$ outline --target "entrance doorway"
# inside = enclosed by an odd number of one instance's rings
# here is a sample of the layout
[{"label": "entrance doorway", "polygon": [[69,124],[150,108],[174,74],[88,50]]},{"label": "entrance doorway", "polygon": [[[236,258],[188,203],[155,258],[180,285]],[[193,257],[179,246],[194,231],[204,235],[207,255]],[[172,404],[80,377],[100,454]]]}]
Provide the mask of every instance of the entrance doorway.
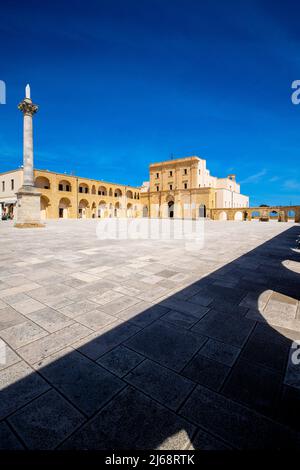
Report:
[{"label": "entrance doorway", "polygon": [[171,201],[169,202],[168,203],[168,217],[170,218],[174,218],[174,203],[175,202]]},{"label": "entrance doorway", "polygon": [[201,204],[199,208],[199,217],[202,218],[206,218],[206,205],[202,204]]}]

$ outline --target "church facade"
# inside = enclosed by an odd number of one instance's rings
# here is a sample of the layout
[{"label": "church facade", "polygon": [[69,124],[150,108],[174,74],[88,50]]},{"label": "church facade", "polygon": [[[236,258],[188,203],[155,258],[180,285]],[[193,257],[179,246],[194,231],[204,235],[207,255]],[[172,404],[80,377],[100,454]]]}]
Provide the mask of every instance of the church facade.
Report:
[{"label": "church facade", "polygon": [[210,210],[218,208],[245,208],[249,207],[249,197],[240,193],[240,186],[236,181],[235,175],[230,175],[224,178],[219,178],[212,176],[206,166],[206,160],[200,158],[196,156],[195,156],[155,163],[150,165],[150,181],[144,184],[141,189],[141,200],[144,206],[148,207],[150,217],[160,217],[191,218],[206,217],[210,216]]}]

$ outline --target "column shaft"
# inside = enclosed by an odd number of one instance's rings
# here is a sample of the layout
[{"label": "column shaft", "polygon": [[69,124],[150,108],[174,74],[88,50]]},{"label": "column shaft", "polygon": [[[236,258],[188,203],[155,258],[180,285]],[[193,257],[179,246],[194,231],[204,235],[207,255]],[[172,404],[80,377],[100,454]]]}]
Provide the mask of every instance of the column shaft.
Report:
[{"label": "column shaft", "polygon": [[23,167],[24,179],[23,186],[34,186],[33,165],[33,136],[32,115],[30,114],[24,113],[24,121],[23,130],[24,134],[23,139]]}]

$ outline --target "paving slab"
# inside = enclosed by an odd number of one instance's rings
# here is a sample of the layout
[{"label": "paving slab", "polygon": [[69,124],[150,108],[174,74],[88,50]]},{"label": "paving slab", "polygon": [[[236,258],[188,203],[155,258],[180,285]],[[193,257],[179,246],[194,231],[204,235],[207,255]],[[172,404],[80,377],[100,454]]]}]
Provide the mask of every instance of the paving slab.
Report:
[{"label": "paving slab", "polygon": [[224,382],[230,371],[230,367],[221,363],[208,358],[202,355],[200,350],[200,353],[196,354],[192,359],[185,367],[182,372],[182,374],[195,382],[217,391],[220,390]]},{"label": "paving slab", "polygon": [[1,308],[0,323],[0,331],[22,323],[26,322],[27,318],[17,312],[11,307],[6,305],[5,307]]},{"label": "paving slab", "polygon": [[101,329],[107,325],[112,324],[118,320],[115,316],[107,314],[99,309],[95,309],[95,310],[90,311],[77,316],[76,321],[95,331]]},{"label": "paving slab", "polygon": [[215,340],[209,339],[204,345],[201,349],[201,355],[225,365],[232,367],[240,353],[240,349],[225,343],[220,342]]},{"label": "paving slab", "polygon": [[202,430],[200,430],[192,440],[191,444],[188,448],[188,450],[192,450],[213,451],[224,451],[229,450],[232,448],[227,444],[226,444],[222,441],[211,435]]},{"label": "paving slab", "polygon": [[123,377],[127,374],[139,364],[146,359],[141,355],[123,346],[118,346],[106,354],[101,357],[97,362],[101,365],[107,369],[120,377]]},{"label": "paving slab", "polygon": [[76,316],[84,314],[97,308],[97,304],[88,300],[84,300],[84,301],[75,302],[71,303],[71,302],[67,305],[60,308],[58,307],[61,313],[62,313],[66,316],[71,318],[75,318]]},{"label": "paving slab", "polygon": [[180,415],[207,430],[214,435],[222,439],[227,443],[237,449],[284,449],[291,448],[298,449],[300,442],[299,435],[287,427],[277,423],[255,412],[204,387],[198,386],[188,399],[180,411]]},{"label": "paving slab", "polygon": [[26,315],[44,308],[44,304],[35,300],[31,298],[27,298],[26,300],[14,303],[13,306],[15,310],[24,315]]},{"label": "paving slab", "polygon": [[52,356],[50,360],[45,359],[39,363],[39,373],[86,415],[92,415],[114,396],[117,392],[125,386],[123,382],[99,365],[85,357],[77,351],[72,351],[63,356],[59,354],[59,358],[56,362]]},{"label": "paving slab", "polygon": [[34,370],[22,361],[7,368],[1,371],[0,372],[0,388],[1,392],[0,411],[0,419],[4,418],[24,405],[50,388],[50,386],[41,377],[34,373]]},{"label": "paving slab", "polygon": [[7,424],[8,423],[2,422],[0,424],[0,450],[5,451],[9,451],[22,450],[25,448],[24,447],[17,437]]},{"label": "paving slab", "polygon": [[9,345],[16,349],[26,345],[45,336],[47,336],[47,332],[42,328],[36,324],[32,322],[27,320],[27,321],[23,322],[5,329],[0,332],[0,337],[6,341]]},{"label": "paving slab", "polygon": [[73,436],[66,441],[61,448],[65,450],[86,449],[86,450],[107,449],[141,449],[162,449],[175,450],[180,449],[184,449],[189,445],[190,437],[195,433],[195,427],[185,420],[174,413],[133,388],[128,387],[117,396],[99,413],[79,431],[75,432]]},{"label": "paving slab", "polygon": [[278,406],[282,382],[282,377],[279,373],[241,359],[239,359],[234,366],[230,375],[223,389],[223,394],[252,408],[268,416],[275,416]]},{"label": "paving slab", "polygon": [[175,411],[176,411],[196,385],[190,380],[185,378],[178,374],[147,359],[126,375],[125,380],[129,383],[167,407]]},{"label": "paving slab", "polygon": [[74,324],[70,326],[46,336],[18,349],[18,354],[28,362],[34,364],[39,361],[62,349],[71,344],[72,344],[81,339],[89,336],[93,332],[88,328],[79,324]]},{"label": "paving slab", "polygon": [[125,345],[139,353],[151,359],[176,371],[180,371],[200,348],[206,340],[204,336],[196,335],[187,330],[181,331],[161,321],[157,321],[136,334],[133,338],[126,341]]},{"label": "paving slab", "polygon": [[28,313],[26,315],[29,319],[50,333],[61,330],[62,329],[73,324],[75,322],[60,312],[56,311],[56,310],[49,307],[46,307],[39,310]]},{"label": "paving slab", "polygon": [[129,338],[135,335],[140,329],[134,325],[129,323],[116,322],[108,325],[99,331],[88,337],[84,338],[78,342],[74,342],[72,346],[77,349],[83,354],[91,359],[96,360],[100,358],[101,356],[127,340]]},{"label": "paving slab", "polygon": [[4,369],[20,361],[21,361],[21,357],[7,344],[2,340],[0,340],[1,342],[1,347],[0,366],[0,370]]},{"label": "paving slab", "polygon": [[54,449],[66,438],[80,426],[85,420],[84,416],[77,410],[55,390],[50,390],[27,405],[11,416],[8,420],[17,435],[21,437],[27,448],[31,450],[49,450]]},{"label": "paving slab", "polygon": [[212,338],[239,348],[243,346],[255,325],[254,321],[250,319],[239,317],[213,309],[212,308],[191,330],[202,335],[206,335]]},{"label": "paving slab", "polygon": [[199,318],[194,316],[194,315],[174,310],[169,310],[162,318],[162,320],[167,322],[179,328],[184,328],[188,329],[190,328],[199,321]]}]

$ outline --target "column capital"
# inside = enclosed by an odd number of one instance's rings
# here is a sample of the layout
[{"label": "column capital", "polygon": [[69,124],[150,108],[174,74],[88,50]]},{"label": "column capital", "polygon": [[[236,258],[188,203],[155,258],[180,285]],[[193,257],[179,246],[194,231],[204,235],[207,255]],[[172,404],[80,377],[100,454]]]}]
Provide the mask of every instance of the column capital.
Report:
[{"label": "column capital", "polygon": [[34,103],[30,100],[32,99],[25,98],[18,106],[18,109],[23,112],[24,115],[28,115],[33,116],[38,110],[38,105],[32,104]]}]

